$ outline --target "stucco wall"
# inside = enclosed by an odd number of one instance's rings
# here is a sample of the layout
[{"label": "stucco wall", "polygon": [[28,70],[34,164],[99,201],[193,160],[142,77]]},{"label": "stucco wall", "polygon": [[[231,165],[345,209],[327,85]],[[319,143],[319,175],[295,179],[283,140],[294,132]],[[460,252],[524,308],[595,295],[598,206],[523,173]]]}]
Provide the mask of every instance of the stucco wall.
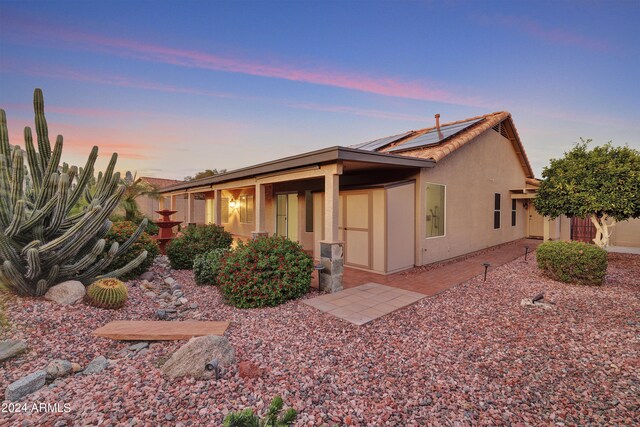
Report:
[{"label": "stucco wall", "polygon": [[[146,217],[154,219],[158,218],[160,216],[154,212],[159,210],[159,200],[151,198],[147,196],[139,196],[136,200],[139,209]],[[176,196],[174,210],[178,211],[171,217],[177,221],[183,221],[186,225],[187,219],[187,200]],[[194,202],[195,211],[194,212],[194,218],[196,223],[201,224],[205,224],[205,200],[198,200],[197,198]],[[170,205],[170,201],[167,197],[165,200],[165,208],[169,209]]]},{"label": "stucco wall", "polygon": [[630,220],[619,222],[613,228],[610,243],[613,246],[619,246],[640,247],[640,219],[630,219]]},{"label": "stucco wall", "polygon": [[[488,130],[438,163],[434,168],[421,170],[417,211],[417,243],[416,264],[421,265],[447,259],[525,237],[527,216],[521,200],[517,202],[517,217],[516,226],[511,226],[511,200],[509,190],[523,188],[526,176],[510,141],[493,130]],[[446,185],[445,218],[445,236],[429,238],[425,238],[425,225],[426,211],[424,194],[427,182]],[[494,230],[494,193],[501,193],[501,227]]]}]

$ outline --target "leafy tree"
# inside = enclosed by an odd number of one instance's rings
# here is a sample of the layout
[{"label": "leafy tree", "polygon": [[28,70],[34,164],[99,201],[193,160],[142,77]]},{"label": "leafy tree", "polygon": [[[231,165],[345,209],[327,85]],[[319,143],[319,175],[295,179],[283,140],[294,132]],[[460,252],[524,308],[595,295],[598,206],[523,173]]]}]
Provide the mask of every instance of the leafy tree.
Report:
[{"label": "leafy tree", "polygon": [[125,186],[125,192],[120,205],[125,210],[125,219],[128,221],[135,221],[135,219],[141,215],[136,200],[139,197],[145,195],[154,198],[160,197],[156,187],[137,177],[137,173],[133,174],[129,171],[127,171],[124,178],[121,180],[121,184]]},{"label": "leafy tree", "polygon": [[206,170],[196,173],[193,177],[191,176],[187,176],[183,179],[186,181],[193,181],[195,180],[213,176],[224,173],[228,172],[227,171],[226,169],[216,170],[218,169],[206,169]]},{"label": "leafy tree", "polygon": [[549,166],[545,167],[542,174],[543,178],[534,203],[537,211],[546,216],[553,218],[563,215],[584,218],[589,217],[595,226],[597,231],[594,243],[600,247],[608,246],[612,227],[619,221],[640,217],[640,151],[627,147],[614,147],[610,142],[602,146],[597,146],[590,150],[588,146],[591,140],[582,140],[577,144],[560,159],[552,159]]}]

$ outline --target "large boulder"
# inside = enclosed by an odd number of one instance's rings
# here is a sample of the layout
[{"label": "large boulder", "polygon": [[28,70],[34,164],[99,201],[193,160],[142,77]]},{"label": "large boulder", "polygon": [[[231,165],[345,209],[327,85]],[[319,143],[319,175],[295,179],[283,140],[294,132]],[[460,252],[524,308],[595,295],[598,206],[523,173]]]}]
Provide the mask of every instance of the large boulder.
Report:
[{"label": "large boulder", "polygon": [[73,304],[83,298],[86,293],[85,287],[80,281],[69,280],[71,281],[66,281],[51,287],[45,294],[45,299],[50,300],[65,305]]},{"label": "large boulder", "polygon": [[25,341],[9,339],[9,340],[0,341],[0,362],[15,356],[23,352],[27,349],[27,345]]},{"label": "large boulder", "polygon": [[99,373],[105,370],[109,365],[109,361],[103,356],[98,356],[91,361],[87,366],[82,373],[86,375]]},{"label": "large boulder", "polygon": [[177,350],[163,366],[162,371],[163,375],[172,378],[187,376],[199,379],[206,379],[211,377],[215,371],[207,371],[204,365],[216,358],[220,366],[229,366],[235,363],[235,352],[227,338],[213,335],[191,338],[187,343]]},{"label": "large boulder", "polygon": [[5,391],[5,400],[10,401],[16,401],[27,395],[32,393],[43,387],[46,381],[46,371],[40,370],[24,377],[10,384]]}]

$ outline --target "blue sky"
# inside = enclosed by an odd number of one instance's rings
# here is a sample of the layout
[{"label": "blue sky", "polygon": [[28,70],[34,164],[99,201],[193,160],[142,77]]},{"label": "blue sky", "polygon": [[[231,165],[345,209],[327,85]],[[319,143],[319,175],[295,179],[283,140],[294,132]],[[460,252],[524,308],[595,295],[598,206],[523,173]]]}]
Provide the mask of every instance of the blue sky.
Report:
[{"label": "blue sky", "polygon": [[146,175],[179,179],[205,168],[232,169],[333,145],[349,145],[392,134],[433,125],[435,112],[446,122],[502,110],[511,112],[537,176],[550,157],[559,157],[581,137],[640,148],[640,2],[540,1],[497,2],[415,1],[247,2],[163,1],[0,1],[0,106],[7,111],[11,142],[21,144],[22,127],[32,125],[31,94],[36,86],[44,90],[50,133],[65,135],[65,161],[83,164],[93,144],[100,145],[103,161],[114,150],[120,154],[119,167]]}]

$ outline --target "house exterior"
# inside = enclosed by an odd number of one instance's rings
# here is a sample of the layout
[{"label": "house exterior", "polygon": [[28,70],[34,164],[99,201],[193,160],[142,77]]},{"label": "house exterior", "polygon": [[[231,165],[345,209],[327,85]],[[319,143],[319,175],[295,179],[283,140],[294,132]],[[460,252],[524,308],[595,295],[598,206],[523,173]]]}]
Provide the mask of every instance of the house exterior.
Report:
[{"label": "house exterior", "polygon": [[[193,200],[193,208],[192,221],[189,222],[187,205],[188,201],[186,197],[176,197],[174,207],[177,212],[173,217],[175,220],[179,220],[185,223],[193,222],[198,223],[205,223],[205,203],[204,198]],[[159,217],[155,212],[160,210],[159,199],[144,195],[137,198],[136,202],[141,213],[148,218],[155,219]],[[169,186],[173,186],[184,182],[184,181],[169,179],[149,177],[141,177],[141,180],[151,185],[156,189],[161,190]]]},{"label": "house exterior", "polygon": [[343,266],[386,274],[447,259],[528,236],[542,236],[545,227],[532,222],[532,203],[525,195],[534,194],[537,182],[509,112],[498,112],[440,125],[437,114],[435,126],[388,137],[348,147],[333,147],[273,161],[190,182],[183,182],[163,188],[160,206],[174,209],[179,198],[187,199],[187,222],[195,222],[193,203],[197,197],[204,197],[206,222],[219,224],[232,234],[242,237],[279,234],[298,241],[324,265],[320,279],[322,288],[333,291],[341,289]]}]

